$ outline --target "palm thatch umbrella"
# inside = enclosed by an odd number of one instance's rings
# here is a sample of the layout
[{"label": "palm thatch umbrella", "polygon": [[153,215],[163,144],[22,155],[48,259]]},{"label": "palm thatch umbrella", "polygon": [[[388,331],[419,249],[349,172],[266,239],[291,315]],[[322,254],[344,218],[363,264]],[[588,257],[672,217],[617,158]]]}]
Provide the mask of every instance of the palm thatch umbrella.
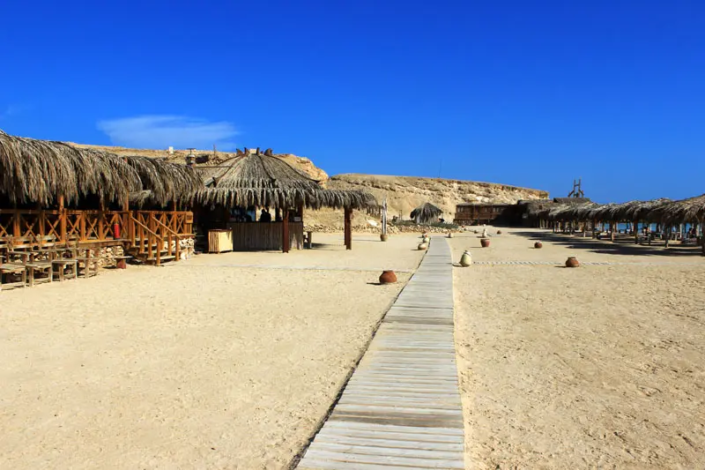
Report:
[{"label": "palm thatch umbrella", "polygon": [[357,190],[328,190],[323,188],[318,181],[290,165],[285,161],[275,156],[259,153],[238,155],[216,166],[197,167],[205,184],[205,188],[195,193],[194,201],[205,206],[249,207],[254,206],[288,209],[300,206],[315,209],[324,207],[354,209],[363,209],[373,213],[379,211],[379,206],[375,198],[369,193]]},{"label": "palm thatch umbrella", "polygon": [[62,195],[68,204],[88,195],[96,195],[104,202],[123,200],[130,194],[143,189],[138,173],[123,160],[109,153],[93,149],[79,149],[61,142],[47,141],[12,136],[0,131],[0,194],[4,195],[11,204],[33,203],[47,206],[57,201]]},{"label": "palm thatch umbrella", "polygon": [[663,222],[667,224],[672,224],[692,222],[702,223],[705,219],[705,194],[703,195],[681,200],[660,203],[649,210],[647,216],[652,221]]},{"label": "palm thatch umbrella", "polygon": [[415,220],[417,224],[420,223],[431,223],[437,221],[443,213],[442,209],[430,203],[425,203],[420,206],[416,208],[411,212],[410,217]]}]

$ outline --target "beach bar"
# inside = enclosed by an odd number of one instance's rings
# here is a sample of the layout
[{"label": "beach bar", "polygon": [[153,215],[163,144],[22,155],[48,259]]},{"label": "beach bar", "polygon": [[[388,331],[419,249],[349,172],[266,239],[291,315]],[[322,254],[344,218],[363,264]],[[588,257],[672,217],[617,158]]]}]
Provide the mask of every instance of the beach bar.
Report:
[{"label": "beach bar", "polygon": [[379,213],[379,205],[372,195],[363,191],[327,190],[319,182],[272,153],[271,148],[263,152],[258,149],[237,150],[236,156],[217,165],[206,165],[194,167],[201,176],[205,187],[196,193],[194,200],[194,210],[197,219],[196,223],[204,233],[213,230],[231,230],[233,251],[275,251],[289,252],[292,248],[303,249],[306,238],[310,241],[310,234],[304,235],[304,210],[325,207],[344,210],[344,243],[347,249],[352,249],[352,210],[364,210],[370,213]]}]

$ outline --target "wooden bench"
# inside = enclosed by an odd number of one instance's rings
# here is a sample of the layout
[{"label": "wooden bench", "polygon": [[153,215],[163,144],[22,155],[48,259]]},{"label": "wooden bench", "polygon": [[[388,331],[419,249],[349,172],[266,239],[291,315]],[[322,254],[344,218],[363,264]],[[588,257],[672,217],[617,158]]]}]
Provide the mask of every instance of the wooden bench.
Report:
[{"label": "wooden bench", "polygon": [[[36,284],[45,283],[50,283],[53,281],[52,266],[52,261],[37,261],[35,262],[25,263],[29,273],[29,286],[31,287]],[[37,279],[36,276],[37,272],[45,272],[48,274],[47,278],[41,279]]]},{"label": "wooden bench", "polygon": [[[57,269],[52,269],[52,276],[57,273],[58,277],[60,283],[67,279],[76,279],[78,276],[78,259],[63,258],[59,258],[51,261],[53,268],[59,268]],[[67,268],[70,268],[68,273],[66,273]]]},{"label": "wooden bench", "polygon": [[[0,287],[4,286],[11,287],[22,286],[23,288],[27,286],[27,269],[24,263],[2,263],[0,266]],[[15,282],[11,282],[3,284],[1,278],[3,274],[21,274],[21,281]]]},{"label": "wooden bench", "polygon": [[312,231],[306,231],[304,235],[304,247],[307,248],[311,249],[312,247]]},{"label": "wooden bench", "polygon": [[86,278],[98,275],[98,259],[91,257],[79,257],[75,259],[79,263],[83,263],[84,265],[83,272],[83,276],[79,276],[85,278]]},{"label": "wooden bench", "polygon": [[120,256],[116,256],[112,257],[116,260],[116,268],[121,269],[126,269],[127,265],[127,260],[132,259],[132,256],[127,255],[124,255]]}]

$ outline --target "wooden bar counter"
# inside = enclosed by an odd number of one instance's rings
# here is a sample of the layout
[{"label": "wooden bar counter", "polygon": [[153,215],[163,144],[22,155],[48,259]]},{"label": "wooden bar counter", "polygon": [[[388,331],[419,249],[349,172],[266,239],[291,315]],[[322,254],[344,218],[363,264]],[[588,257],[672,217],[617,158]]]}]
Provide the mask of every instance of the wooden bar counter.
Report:
[{"label": "wooden bar counter", "polygon": [[[232,232],[233,251],[259,251],[282,250],[283,234],[283,222],[231,222],[228,225]],[[303,222],[288,222],[289,231],[290,247],[298,249],[303,249]]]}]

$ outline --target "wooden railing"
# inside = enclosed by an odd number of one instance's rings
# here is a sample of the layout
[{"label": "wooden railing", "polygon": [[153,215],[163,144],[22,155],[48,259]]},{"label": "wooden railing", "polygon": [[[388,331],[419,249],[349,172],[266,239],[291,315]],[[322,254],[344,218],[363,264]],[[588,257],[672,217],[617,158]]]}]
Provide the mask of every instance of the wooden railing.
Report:
[{"label": "wooden railing", "polygon": [[181,249],[180,240],[192,237],[193,216],[192,212],[174,211],[167,212],[161,211],[135,211],[130,213],[129,233],[127,242],[129,247],[133,247],[139,256],[145,256],[149,261],[153,260],[158,266],[161,262],[163,255],[171,258],[180,259]]},{"label": "wooden railing", "polygon": [[[0,244],[21,247],[43,246],[68,243],[82,243],[123,244],[127,248],[138,247],[139,253],[156,259],[157,263],[161,262],[161,253],[166,250],[167,255],[180,259],[180,240],[193,236],[193,213],[186,211],[116,211],[46,210],[0,209]],[[116,227],[121,232],[116,237]]]}]

